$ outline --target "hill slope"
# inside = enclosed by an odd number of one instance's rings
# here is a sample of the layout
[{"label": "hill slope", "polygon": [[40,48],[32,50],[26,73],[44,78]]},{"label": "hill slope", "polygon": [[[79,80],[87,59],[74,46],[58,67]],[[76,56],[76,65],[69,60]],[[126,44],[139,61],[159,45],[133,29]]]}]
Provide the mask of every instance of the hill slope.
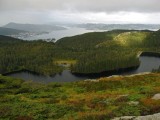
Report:
[{"label": "hill slope", "polygon": [[[100,73],[103,72],[116,71],[127,68],[135,68],[139,66],[140,62],[137,56],[143,51],[160,52],[160,38],[159,31],[153,32],[149,31],[117,30],[106,32],[100,32],[86,33],[86,34],[63,38],[55,43],[49,43],[41,41],[25,41],[17,42],[11,46],[9,42],[9,44],[3,40],[2,40],[5,45],[1,45],[0,52],[1,59],[0,60],[1,65],[0,69],[1,73],[15,71],[13,70],[26,69],[31,70],[43,74],[48,75],[52,75],[55,73],[62,71],[61,65],[63,60],[65,65],[69,63],[70,69],[73,73],[88,74]],[[62,68],[65,69],[65,67]]]},{"label": "hill slope", "polygon": [[105,71],[114,70],[118,70],[118,68],[124,68],[133,66],[137,66],[140,64],[139,60],[137,56],[141,51],[145,51],[160,52],[160,45],[159,41],[160,41],[159,31],[154,32],[145,30],[141,31],[135,30],[112,30],[114,31],[104,32],[92,33],[88,33],[81,35],[65,38],[61,39],[55,44],[59,46],[70,50],[71,51],[78,51],[82,53],[78,56],[80,56],[77,61],[77,65],[76,63],[72,68],[72,71],[76,73],[99,73]]},{"label": "hill slope", "polygon": [[27,31],[20,30],[9,28],[0,27],[0,35],[13,35],[21,33],[26,33]]},{"label": "hill slope", "polygon": [[32,32],[50,32],[56,30],[65,30],[65,28],[64,27],[49,25],[45,25],[31,24],[25,24],[13,23],[9,23],[6,25],[2,27],[9,28],[10,28],[14,29],[27,31]]},{"label": "hill slope", "polygon": [[0,119],[20,119],[35,120],[33,119],[41,120],[45,119],[58,120],[56,119],[63,120],[109,120],[112,118],[122,116],[136,116],[152,114],[160,112],[160,99],[153,99],[155,95],[160,93],[160,73],[153,73],[155,74],[150,74],[131,76],[124,77],[120,76],[107,78],[102,78],[95,81],[85,81],[69,83],[56,83],[44,84],[29,82],[25,82],[19,79],[10,78],[8,77],[0,76],[0,112]]},{"label": "hill slope", "polygon": [[9,37],[5,36],[0,36],[0,73],[5,73],[25,69],[39,73],[47,75],[52,75],[61,71],[62,71],[62,68],[54,64],[53,59],[53,57],[55,52],[54,48],[55,49],[54,43],[50,42],[52,43],[41,41],[25,41],[14,38]]}]

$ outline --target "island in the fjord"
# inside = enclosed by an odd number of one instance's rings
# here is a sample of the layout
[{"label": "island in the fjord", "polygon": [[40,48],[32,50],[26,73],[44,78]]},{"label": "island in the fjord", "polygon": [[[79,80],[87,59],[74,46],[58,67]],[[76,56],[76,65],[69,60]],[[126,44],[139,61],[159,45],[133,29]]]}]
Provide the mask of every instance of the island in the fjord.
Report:
[{"label": "island in the fjord", "polygon": [[[132,119],[141,119],[136,116],[143,116],[144,120],[149,117],[145,115],[155,114],[153,116],[149,116],[150,119],[160,117],[158,113],[160,112],[160,69],[155,70],[151,73],[145,73],[137,75],[104,77],[92,80],[87,80],[76,82],[60,83],[52,82],[54,83],[43,84],[5,76],[5,74],[17,71],[26,70],[41,74],[48,76],[58,73],[60,73],[65,69],[69,69],[72,73],[85,75],[90,74],[96,74],[104,72],[112,72],[132,69],[136,69],[140,64],[139,56],[142,55],[155,56],[159,57],[160,49],[160,31],[154,31],[156,32],[145,30],[140,31],[138,30],[114,30],[112,31],[87,33],[71,37],[66,37],[61,39],[56,42],[48,42],[40,40],[36,41],[26,41],[5,36],[0,36],[0,75],[0,100],[0,119],[9,120],[9,119],[18,120],[43,120],[47,119],[54,120],[109,120],[111,119],[120,120],[124,118],[116,118],[114,117],[128,116]],[[128,117],[124,117],[125,119],[129,119]]]}]

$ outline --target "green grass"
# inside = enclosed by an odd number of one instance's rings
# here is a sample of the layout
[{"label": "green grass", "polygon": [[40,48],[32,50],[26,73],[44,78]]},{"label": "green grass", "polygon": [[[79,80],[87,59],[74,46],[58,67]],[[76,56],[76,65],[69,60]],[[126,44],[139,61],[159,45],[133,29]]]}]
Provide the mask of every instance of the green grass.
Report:
[{"label": "green grass", "polygon": [[119,34],[118,36],[114,38],[115,42],[119,42],[122,46],[130,47],[135,46],[133,47],[138,47],[143,44],[144,41],[149,34],[148,32],[127,32],[125,33]]}]

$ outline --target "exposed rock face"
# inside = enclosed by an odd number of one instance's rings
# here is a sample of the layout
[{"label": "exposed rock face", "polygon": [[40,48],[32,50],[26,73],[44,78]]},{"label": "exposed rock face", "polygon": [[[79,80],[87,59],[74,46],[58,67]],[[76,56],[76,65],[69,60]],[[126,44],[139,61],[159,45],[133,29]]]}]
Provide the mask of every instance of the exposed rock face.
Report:
[{"label": "exposed rock face", "polygon": [[144,116],[140,116],[134,119],[137,120],[160,120],[160,113],[158,113],[156,114]]},{"label": "exposed rock face", "polygon": [[113,120],[134,120],[135,117],[133,116],[123,116],[125,117],[121,117],[112,119]]},{"label": "exposed rock face", "polygon": [[133,116],[127,116],[111,119],[114,120],[160,120],[160,113],[158,113],[156,114],[144,116],[137,116],[139,117]]},{"label": "exposed rock face", "polygon": [[132,105],[138,105],[140,103],[137,101],[131,101],[127,104]]},{"label": "exposed rock face", "polygon": [[151,98],[155,100],[160,100],[160,93],[156,94]]}]

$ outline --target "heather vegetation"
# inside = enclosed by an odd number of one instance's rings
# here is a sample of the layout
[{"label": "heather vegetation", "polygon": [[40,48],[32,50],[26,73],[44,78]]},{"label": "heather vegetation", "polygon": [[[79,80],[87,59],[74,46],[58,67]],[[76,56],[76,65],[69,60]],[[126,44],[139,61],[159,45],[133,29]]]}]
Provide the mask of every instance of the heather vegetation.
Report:
[{"label": "heather vegetation", "polygon": [[124,77],[120,76],[107,78],[101,78],[94,81],[86,81],[67,83],[55,83],[43,84],[30,82],[24,82],[23,80],[2,76],[0,76],[0,118],[5,120],[9,119],[16,120],[30,120],[34,119],[41,120],[47,119],[74,120],[108,120],[115,117],[122,116],[135,115],[135,116],[152,114],[155,113],[160,112],[160,100],[156,100],[152,98],[155,94],[160,93],[160,73],[151,73],[153,74],[140,75]]}]

